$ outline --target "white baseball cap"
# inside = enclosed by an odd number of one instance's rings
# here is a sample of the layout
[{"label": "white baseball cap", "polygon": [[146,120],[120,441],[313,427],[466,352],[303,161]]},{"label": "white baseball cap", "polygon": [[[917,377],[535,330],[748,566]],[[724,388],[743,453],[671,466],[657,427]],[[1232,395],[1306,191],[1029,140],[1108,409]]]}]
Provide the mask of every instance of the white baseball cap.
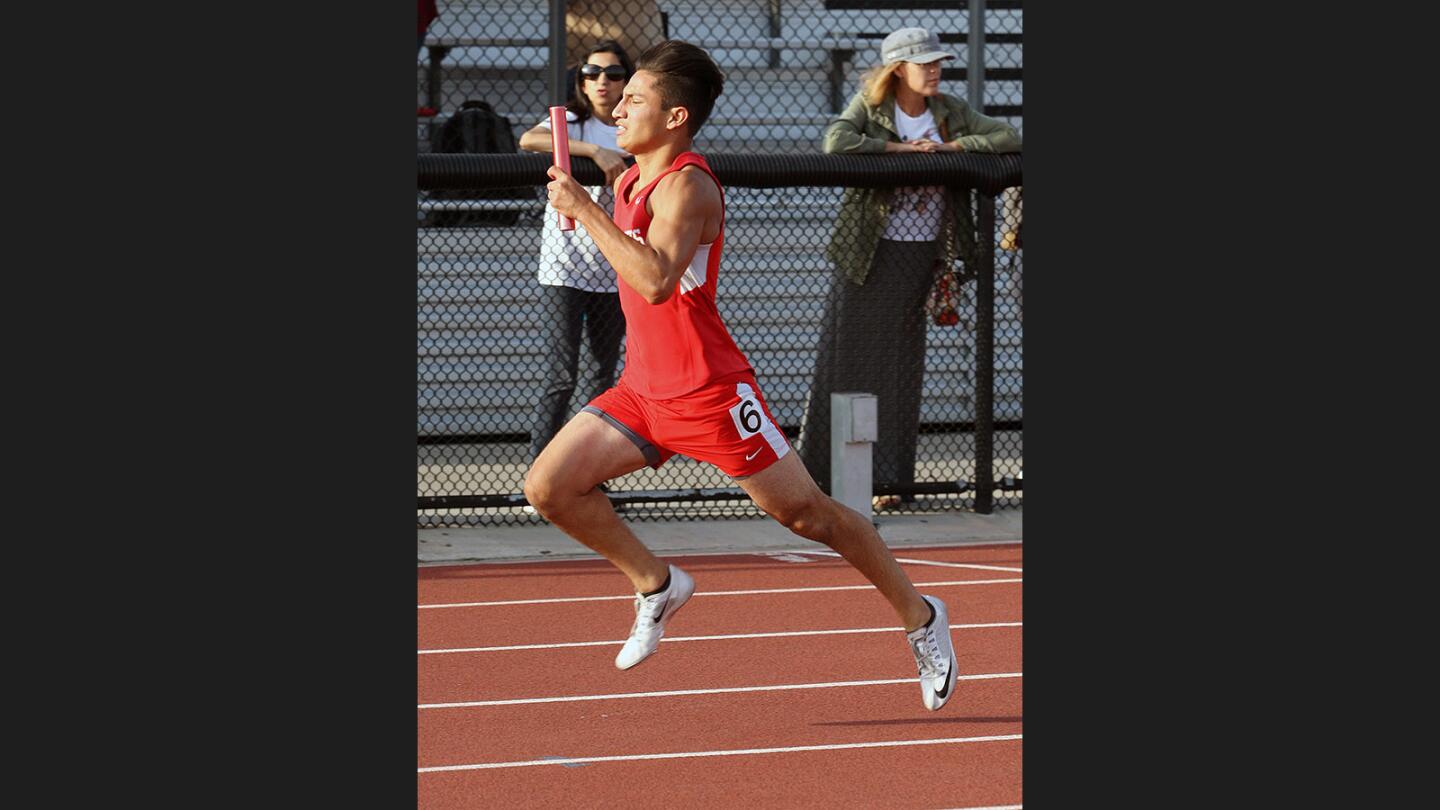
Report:
[{"label": "white baseball cap", "polygon": [[887,65],[901,61],[924,64],[943,59],[955,59],[956,55],[942,49],[938,36],[923,28],[904,28],[893,32],[884,39],[880,47],[883,64]]}]

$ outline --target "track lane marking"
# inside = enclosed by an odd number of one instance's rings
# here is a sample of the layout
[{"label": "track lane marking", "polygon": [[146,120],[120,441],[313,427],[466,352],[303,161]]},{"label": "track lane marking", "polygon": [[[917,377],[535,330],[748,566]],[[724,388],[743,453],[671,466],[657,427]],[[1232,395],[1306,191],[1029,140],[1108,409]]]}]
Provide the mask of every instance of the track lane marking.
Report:
[{"label": "track lane marking", "polygon": [[801,563],[805,563],[814,562],[811,559],[786,552],[769,552],[759,555],[782,562]]},{"label": "track lane marking", "polygon": [[[550,557],[523,556],[518,558],[496,559],[434,560],[417,563],[422,568],[445,568],[491,566],[515,566],[551,563],[579,563],[604,562],[603,557],[576,547],[576,554]],[[902,546],[890,547],[892,551],[901,548],[919,550],[952,550],[1006,546],[1023,546],[1023,539],[1004,540],[996,539],[956,544],[950,541],[906,543]],[[723,556],[764,556],[779,551],[786,553],[804,553],[796,550],[772,549],[768,550],[728,550],[706,551],[665,550],[661,556],[668,558],[712,557]]]},{"label": "track lane marking", "polygon": [[[418,609],[428,609],[548,604],[578,602],[634,600],[634,594],[600,596],[513,600],[479,602],[426,604],[418,605]],[[754,595],[855,590],[873,590],[874,586],[870,584],[863,585],[821,586],[802,588],[753,589],[694,593],[693,597],[714,596]],[[1023,583],[1022,578],[1001,578],[997,579],[950,581],[919,583],[913,583],[916,588],[952,586]]]},{"label": "track lane marking", "polygon": [[[996,566],[968,563],[957,563],[909,558],[895,557],[896,562],[912,564],[984,570],[1023,573],[1023,568]],[[804,550],[806,551],[792,552],[798,554],[808,554],[831,557],[842,557],[838,552]]]},{"label": "track lane marking", "polygon": [[[438,709],[463,708],[622,699],[738,693],[901,684],[912,684],[918,681],[917,676],[893,679],[738,687],[588,695],[543,697],[425,704],[418,704],[417,709]],[[1021,678],[1023,673],[995,673],[968,675],[957,675],[957,681],[970,681]]]},{"label": "track lane marking", "polygon": [[906,746],[971,743],[1018,740],[1023,739],[1021,734],[870,742],[764,748],[702,751],[548,759],[507,762],[496,762],[443,766],[419,767],[417,773],[537,766],[686,758],[747,755]]},{"label": "track lane marking", "polygon": [[[801,631],[779,631],[775,632],[662,638],[661,642],[678,642],[745,639],[888,632],[903,632],[903,627],[878,627],[874,628],[853,628]],[[421,649],[416,653],[424,655],[554,649],[612,645],[617,646],[625,644],[625,639],[612,640],[519,645],[440,649]],[[972,624],[951,624],[949,629],[979,629],[1013,627],[1023,627],[1022,621]]]}]

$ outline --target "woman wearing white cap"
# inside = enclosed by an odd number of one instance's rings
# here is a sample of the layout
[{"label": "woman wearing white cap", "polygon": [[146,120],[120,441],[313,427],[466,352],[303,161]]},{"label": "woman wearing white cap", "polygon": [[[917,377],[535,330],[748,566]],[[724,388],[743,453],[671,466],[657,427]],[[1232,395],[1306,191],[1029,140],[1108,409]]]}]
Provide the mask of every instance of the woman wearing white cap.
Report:
[{"label": "woman wearing white cap", "polygon": [[[891,189],[846,188],[827,256],[838,270],[827,303],[816,369],[802,430],[801,455],[812,475],[823,485],[830,483],[830,392],[851,390],[875,392],[878,399],[878,432],[874,458],[875,484],[913,484],[925,348],[925,300],[937,277],[937,269],[972,254],[974,230],[967,195],[954,196],[942,185]],[[956,58],[942,48],[936,35],[922,28],[904,28],[891,33],[881,43],[881,64],[867,73],[850,105],[824,131],[823,150],[828,153],[866,154],[1021,151],[1021,138],[1012,126],[976,112],[963,100],[939,91],[941,61]],[[878,509],[899,505],[893,496],[876,500]]]}]

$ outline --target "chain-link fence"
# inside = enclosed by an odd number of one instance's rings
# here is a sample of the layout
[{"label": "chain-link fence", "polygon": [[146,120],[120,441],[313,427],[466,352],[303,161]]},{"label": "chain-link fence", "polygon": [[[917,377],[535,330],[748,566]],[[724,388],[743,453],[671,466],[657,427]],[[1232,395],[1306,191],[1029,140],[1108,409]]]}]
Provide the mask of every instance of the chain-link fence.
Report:
[{"label": "chain-link fence", "polygon": [[[871,323],[847,324],[839,314],[843,278],[827,255],[849,177],[820,173],[805,182],[738,182],[726,179],[726,241],[717,302],[725,323],[750,362],[777,422],[823,487],[828,483],[828,412],[827,390],[853,390],[853,376],[862,375],[884,404],[919,417],[902,421],[898,452],[883,425],[874,468],[876,494],[898,496],[897,512],[1003,507],[1020,503],[1022,400],[1019,188],[956,191],[953,200],[968,207],[978,246],[952,264],[956,314],[940,313],[938,275],[910,273],[915,290],[899,298],[925,302],[894,315],[892,326],[913,338],[866,337]],[[509,152],[524,164],[526,133],[546,119],[547,108],[592,80],[575,75],[580,64],[624,62],[615,53],[589,53],[604,38],[620,42],[630,63],[654,40],[681,38],[706,48],[726,75],[725,90],[692,147],[719,169],[720,155],[818,156],[823,130],[859,90],[864,72],[880,63],[879,42],[894,29],[925,26],[958,58],[943,63],[941,93],[975,101],[986,115],[1021,129],[1021,11],[1019,2],[984,3],[971,43],[971,12],[964,2],[861,0],[568,0],[564,31],[551,24],[551,2],[441,2],[417,53],[418,152]],[[569,283],[581,293],[556,290],[553,211],[547,216],[540,184],[550,155],[535,155],[539,173],[460,184],[421,183],[418,205],[418,506],[421,526],[538,522],[520,495],[524,472],[549,435],[624,369],[623,319],[601,283]],[[710,466],[677,455],[658,470],[645,469],[610,482],[609,491],[627,519],[759,515],[731,480]],[[503,116],[498,143],[464,143],[454,122],[469,108]],[[847,376],[830,374],[847,339],[889,350],[919,340],[917,351],[851,359]],[[595,162],[576,157],[577,180],[600,189],[605,184]],[[977,373],[993,376],[993,404],[977,413]],[[551,60],[551,36],[566,35],[566,59]],[[993,312],[993,328],[979,334],[986,312]],[[895,189],[897,181],[862,181]]]}]

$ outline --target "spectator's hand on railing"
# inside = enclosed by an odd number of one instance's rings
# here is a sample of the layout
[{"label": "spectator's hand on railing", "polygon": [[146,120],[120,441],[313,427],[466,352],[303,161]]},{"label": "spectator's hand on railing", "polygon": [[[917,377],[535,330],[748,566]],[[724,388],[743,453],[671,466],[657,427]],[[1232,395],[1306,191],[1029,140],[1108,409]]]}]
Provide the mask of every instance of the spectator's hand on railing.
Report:
[{"label": "spectator's hand on railing", "polygon": [[957,153],[965,151],[958,141],[946,142],[937,142],[930,140],[917,140],[909,142],[916,146],[917,151],[929,153]]},{"label": "spectator's hand on railing", "polygon": [[886,153],[918,152],[923,153],[955,152],[963,151],[959,146],[949,143],[938,143],[929,139],[921,138],[903,142],[887,142],[885,148]]},{"label": "spectator's hand on railing", "polygon": [[615,181],[626,168],[625,158],[620,152],[599,147],[591,158],[604,173],[606,186],[613,186]]}]

